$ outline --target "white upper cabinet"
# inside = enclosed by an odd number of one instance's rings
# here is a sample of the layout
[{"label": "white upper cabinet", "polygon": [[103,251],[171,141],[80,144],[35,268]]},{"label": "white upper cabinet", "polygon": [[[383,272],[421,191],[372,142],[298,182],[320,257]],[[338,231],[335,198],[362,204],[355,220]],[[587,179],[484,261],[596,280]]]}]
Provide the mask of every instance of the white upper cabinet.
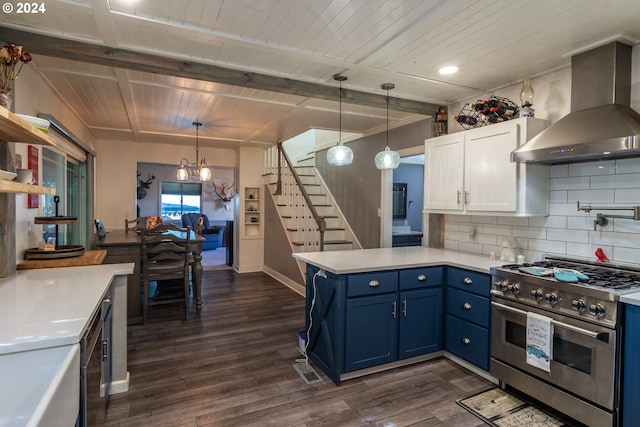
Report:
[{"label": "white upper cabinet", "polygon": [[533,118],[523,118],[425,140],[425,212],[521,216],[548,215],[549,166],[510,162],[510,153],[549,125],[549,121]]}]

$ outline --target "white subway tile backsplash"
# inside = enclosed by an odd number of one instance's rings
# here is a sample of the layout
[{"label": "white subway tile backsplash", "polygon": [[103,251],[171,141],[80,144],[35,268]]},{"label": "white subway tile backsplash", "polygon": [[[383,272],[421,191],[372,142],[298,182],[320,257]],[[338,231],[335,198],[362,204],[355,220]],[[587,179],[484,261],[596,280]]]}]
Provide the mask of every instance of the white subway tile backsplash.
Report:
[{"label": "white subway tile backsplash", "polygon": [[625,174],[595,176],[591,177],[591,189],[609,189],[632,188],[636,188],[640,187],[640,173],[629,173]]},{"label": "white subway tile backsplash", "polygon": [[546,228],[536,227],[513,227],[513,236],[520,238],[528,238],[543,239],[547,238]]},{"label": "white subway tile backsplash", "polygon": [[568,202],[575,202],[580,201],[582,206],[583,205],[599,203],[614,203],[614,189],[607,189],[605,190],[568,190]]},{"label": "white subway tile backsplash", "polygon": [[569,165],[554,165],[550,167],[550,178],[554,178],[567,177],[569,176]]},{"label": "white subway tile backsplash", "polygon": [[529,217],[529,226],[535,227],[558,228],[567,228],[567,216],[548,216],[546,217]]},{"label": "white subway tile backsplash", "polygon": [[614,189],[615,194],[614,198],[614,202],[619,204],[640,205],[640,188],[634,188],[630,189]]},{"label": "white subway tile backsplash", "polygon": [[[594,221],[599,213],[610,215],[631,215],[632,211],[612,210],[594,210],[589,213],[577,210],[577,200],[583,205],[592,205],[596,207],[629,207],[640,205],[640,159],[626,159],[622,160],[551,166],[549,216],[523,217],[452,215],[445,216],[445,248],[487,255],[494,251],[499,258],[503,240],[509,237],[517,238],[521,253],[525,254],[527,260],[541,260],[544,254],[554,254],[595,260],[594,250],[601,247],[612,261],[640,264],[640,221],[620,218],[610,218],[609,224],[594,231]],[[476,239],[470,239],[469,232],[476,229]]]},{"label": "white subway tile backsplash", "polygon": [[634,264],[636,266],[640,266],[640,249],[636,248],[628,248],[614,247],[613,250],[613,254],[610,258],[614,259],[619,262]]},{"label": "white subway tile backsplash", "polygon": [[499,225],[525,226],[529,225],[529,218],[527,217],[497,217],[497,221]]},{"label": "white subway tile backsplash", "polygon": [[550,191],[549,194],[549,201],[552,203],[556,202],[557,203],[567,202],[568,198],[568,190],[559,190],[555,191]]},{"label": "white subway tile backsplash", "polygon": [[555,178],[550,179],[550,190],[566,190],[589,189],[590,187],[590,177],[586,176],[581,177]]},{"label": "white subway tile backsplash", "polygon": [[616,161],[616,174],[637,173],[640,169],[640,158],[630,158],[628,159],[620,159]]},{"label": "white subway tile backsplash", "polygon": [[563,229],[557,229],[547,234],[547,239],[553,241],[560,241],[580,243],[589,243],[589,230]]},{"label": "white subway tile backsplash", "polygon": [[609,160],[611,161],[606,161],[583,163],[578,163],[569,165],[569,171],[568,169],[569,176],[584,176],[601,175],[616,174],[615,160]]}]

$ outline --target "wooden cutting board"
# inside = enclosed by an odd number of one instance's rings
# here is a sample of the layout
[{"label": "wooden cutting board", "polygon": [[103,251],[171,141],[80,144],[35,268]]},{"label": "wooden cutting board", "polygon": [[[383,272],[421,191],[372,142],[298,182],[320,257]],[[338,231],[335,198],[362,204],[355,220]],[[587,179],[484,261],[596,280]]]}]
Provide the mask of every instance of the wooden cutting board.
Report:
[{"label": "wooden cutting board", "polygon": [[41,260],[27,260],[20,263],[15,267],[19,270],[32,269],[51,268],[64,267],[79,266],[98,265],[102,263],[107,254],[107,250],[88,250],[90,251],[85,251],[83,255],[76,257],[59,259]]}]

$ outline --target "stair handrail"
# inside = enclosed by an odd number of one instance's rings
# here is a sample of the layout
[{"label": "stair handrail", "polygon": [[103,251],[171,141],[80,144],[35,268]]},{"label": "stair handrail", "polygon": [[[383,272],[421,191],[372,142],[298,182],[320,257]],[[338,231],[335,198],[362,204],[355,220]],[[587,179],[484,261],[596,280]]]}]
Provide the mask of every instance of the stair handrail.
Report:
[{"label": "stair handrail", "polygon": [[281,168],[282,170],[281,158],[284,158],[287,165],[292,174],[297,185],[312,215],[320,233],[320,251],[324,251],[324,234],[326,230],[326,222],[324,217],[319,214],[303,184],[297,172],[293,166],[291,161],[282,147],[282,143],[278,141],[277,146],[278,150],[277,175],[278,175],[275,195],[281,194]]}]

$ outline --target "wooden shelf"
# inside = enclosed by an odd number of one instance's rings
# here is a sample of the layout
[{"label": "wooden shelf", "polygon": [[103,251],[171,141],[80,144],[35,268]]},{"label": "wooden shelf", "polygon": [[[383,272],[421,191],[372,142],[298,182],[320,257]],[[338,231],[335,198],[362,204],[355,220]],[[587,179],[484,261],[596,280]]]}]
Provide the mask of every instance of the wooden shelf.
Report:
[{"label": "wooden shelf", "polygon": [[11,112],[5,108],[0,107],[0,141],[26,143],[30,144],[55,146],[56,144],[54,140],[46,134]]},{"label": "wooden shelf", "polygon": [[54,188],[45,187],[34,185],[25,184],[12,181],[0,181],[0,193],[17,193],[40,194],[56,194],[56,189]]}]

